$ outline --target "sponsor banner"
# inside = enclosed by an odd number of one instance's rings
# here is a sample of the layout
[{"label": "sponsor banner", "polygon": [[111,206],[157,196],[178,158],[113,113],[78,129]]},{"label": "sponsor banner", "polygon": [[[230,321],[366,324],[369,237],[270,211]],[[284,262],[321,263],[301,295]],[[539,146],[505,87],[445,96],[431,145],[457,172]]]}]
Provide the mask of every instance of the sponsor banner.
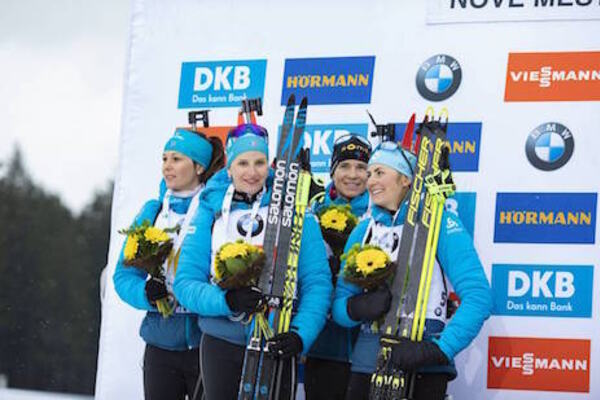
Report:
[{"label": "sponsor banner", "polygon": [[183,62],[181,71],[178,108],[217,107],[238,107],[243,99],[250,98],[263,97],[265,84],[266,60],[241,60],[239,61],[217,61],[195,62]]},{"label": "sponsor banner", "polygon": [[510,53],[508,59],[505,93],[504,100],[508,102],[541,101],[595,101],[600,100],[600,52],[596,51],[580,52]]},{"label": "sponsor banner", "polygon": [[358,57],[315,58],[285,59],[281,104],[285,105],[290,94],[294,93],[297,101],[306,96],[309,100],[309,105],[332,104],[370,103],[373,79],[375,56],[364,56]]},{"label": "sponsor banner", "polygon": [[427,24],[478,22],[501,21],[570,20],[587,20],[600,19],[600,4],[595,0],[428,0],[427,5],[426,18]]},{"label": "sponsor banner", "polygon": [[494,305],[493,314],[498,315],[533,316],[566,317],[591,317],[593,281],[593,266],[557,265],[530,265],[508,264],[493,264],[491,282],[494,298]]},{"label": "sponsor banner", "polygon": [[446,211],[452,212],[458,215],[468,233],[473,237],[474,237],[476,194],[475,192],[455,192],[455,194],[446,200],[445,205]]},{"label": "sponsor banner", "polygon": [[596,215],[597,193],[497,193],[496,204],[494,242],[515,243],[570,243],[591,244],[595,243]]},{"label": "sponsor banner", "polygon": [[525,147],[528,160],[535,168],[546,171],[550,171],[558,169],[567,163],[571,157],[574,149],[574,140],[571,131],[565,126],[556,122],[550,122],[541,124],[532,131],[528,136]]},{"label": "sponsor banner", "polygon": [[487,388],[493,389],[509,389],[572,392],[589,392],[590,348],[590,340],[580,339],[571,339],[500,337],[489,337]]},{"label": "sponsor banner", "polygon": [[458,61],[449,55],[439,54],[429,58],[421,64],[416,76],[416,84],[419,94],[424,98],[431,101],[442,101],[447,99],[453,95],[459,88],[462,78],[462,70]]},{"label": "sponsor banner", "polygon": [[311,172],[318,174],[322,174],[328,178],[329,174],[332,153],[335,140],[350,133],[355,133],[366,138],[368,137],[368,124],[320,124],[316,125],[306,125],[304,135],[304,147],[310,149],[310,156]]},{"label": "sponsor banner", "polygon": [[[447,139],[450,145],[450,156],[449,160],[452,172],[474,172],[478,171],[482,122],[448,122]],[[396,126],[396,140],[401,141],[406,127],[406,123],[398,123]],[[415,124],[415,129],[419,125]]]}]

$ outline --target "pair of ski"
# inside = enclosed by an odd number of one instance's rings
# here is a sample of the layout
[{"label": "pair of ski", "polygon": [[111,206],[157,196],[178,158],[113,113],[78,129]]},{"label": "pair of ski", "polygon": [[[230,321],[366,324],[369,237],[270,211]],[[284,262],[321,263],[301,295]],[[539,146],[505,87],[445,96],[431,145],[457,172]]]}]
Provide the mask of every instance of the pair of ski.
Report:
[{"label": "pair of ski", "polygon": [[453,193],[454,185],[445,182],[441,175],[450,172],[440,170],[440,160],[443,147],[446,146],[447,110],[441,110],[446,119],[445,123],[441,123],[442,115],[436,121],[433,116],[433,109],[430,107],[418,129],[416,144],[412,146],[414,115],[405,132],[402,147],[417,154],[417,165],[414,173],[412,186],[408,194],[408,209],[403,228],[400,247],[397,258],[397,267],[391,287],[392,299],[390,308],[380,329],[382,335],[375,372],[372,376],[369,396],[370,400],[409,400],[413,398],[414,384],[414,374],[406,374],[394,367],[391,361],[392,348],[402,337],[415,341],[422,341],[428,302],[445,198]]},{"label": "pair of ski", "polygon": [[[266,258],[265,264],[259,278],[258,286],[265,296],[265,309],[256,312],[265,317],[258,318],[255,314],[251,337],[246,349],[238,396],[238,400],[271,400],[280,398],[282,379],[283,363],[277,356],[269,351],[268,340],[275,334],[289,331],[297,280],[297,271],[304,216],[304,212],[308,203],[308,194],[311,180],[310,174],[301,168],[300,154],[306,119],[307,99],[303,97],[294,122],[295,98],[293,94],[288,99],[278,144],[275,165],[275,173],[267,216],[263,248]],[[291,359],[291,366],[295,367],[295,360]]]}]

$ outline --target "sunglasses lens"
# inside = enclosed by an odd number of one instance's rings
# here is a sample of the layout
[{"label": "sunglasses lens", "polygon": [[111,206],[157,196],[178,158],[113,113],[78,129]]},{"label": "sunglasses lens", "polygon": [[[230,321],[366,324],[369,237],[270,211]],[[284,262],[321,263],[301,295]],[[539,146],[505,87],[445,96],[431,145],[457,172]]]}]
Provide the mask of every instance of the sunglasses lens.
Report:
[{"label": "sunglasses lens", "polygon": [[243,136],[247,134],[253,134],[265,138],[268,136],[266,129],[261,126],[253,124],[244,124],[238,126],[230,131],[228,134],[228,139],[235,139]]}]

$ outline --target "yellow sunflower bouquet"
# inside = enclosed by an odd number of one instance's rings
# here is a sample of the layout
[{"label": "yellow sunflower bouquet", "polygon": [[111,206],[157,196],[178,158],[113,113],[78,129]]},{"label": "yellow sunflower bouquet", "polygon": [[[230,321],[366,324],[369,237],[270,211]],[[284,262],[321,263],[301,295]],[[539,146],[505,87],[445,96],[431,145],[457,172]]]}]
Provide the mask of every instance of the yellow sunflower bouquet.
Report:
[{"label": "yellow sunflower bouquet", "polygon": [[382,284],[391,276],[394,271],[394,264],[390,259],[386,252],[377,246],[367,244],[363,246],[356,242],[346,253],[341,256],[342,261],[347,261],[343,272],[343,276],[345,280],[358,286],[366,290],[373,290]]},{"label": "yellow sunflower bouquet", "polygon": [[235,242],[230,242],[223,245],[219,248],[215,258],[215,281],[222,289],[234,289],[251,285],[256,285],[266,258],[262,248],[246,243],[242,239]]},{"label": "yellow sunflower bouquet", "polygon": [[[164,282],[165,278],[163,272],[162,266],[172,250],[173,242],[168,233],[178,232],[179,226],[166,229],[162,229],[152,226],[149,220],[145,220],[140,224],[134,225],[127,229],[120,230],[119,233],[127,235],[124,251],[123,265],[135,267],[146,272],[153,278],[159,279]],[[159,312],[165,317],[169,316],[173,311],[172,307],[169,303],[168,297],[156,301],[156,306]]]},{"label": "yellow sunflower bouquet", "polygon": [[325,240],[331,248],[335,256],[339,259],[343,251],[346,241],[352,230],[358,224],[358,219],[351,211],[350,205],[331,205],[318,212],[318,216],[322,234]]}]

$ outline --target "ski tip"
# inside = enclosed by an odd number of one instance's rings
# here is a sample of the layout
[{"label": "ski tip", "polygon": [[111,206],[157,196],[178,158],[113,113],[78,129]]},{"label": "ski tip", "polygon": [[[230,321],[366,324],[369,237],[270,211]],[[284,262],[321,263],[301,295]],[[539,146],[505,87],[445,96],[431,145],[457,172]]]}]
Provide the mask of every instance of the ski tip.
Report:
[{"label": "ski tip", "polygon": [[404,133],[402,142],[402,146],[405,150],[412,151],[413,138],[413,134],[415,125],[416,114],[414,113],[413,113],[406,126]]},{"label": "ski tip", "polygon": [[295,104],[295,96],[292,92],[288,98],[287,105],[288,107],[296,105]]},{"label": "ski tip", "polygon": [[302,98],[300,105],[300,107],[306,107],[308,102],[307,98],[306,96]]}]

